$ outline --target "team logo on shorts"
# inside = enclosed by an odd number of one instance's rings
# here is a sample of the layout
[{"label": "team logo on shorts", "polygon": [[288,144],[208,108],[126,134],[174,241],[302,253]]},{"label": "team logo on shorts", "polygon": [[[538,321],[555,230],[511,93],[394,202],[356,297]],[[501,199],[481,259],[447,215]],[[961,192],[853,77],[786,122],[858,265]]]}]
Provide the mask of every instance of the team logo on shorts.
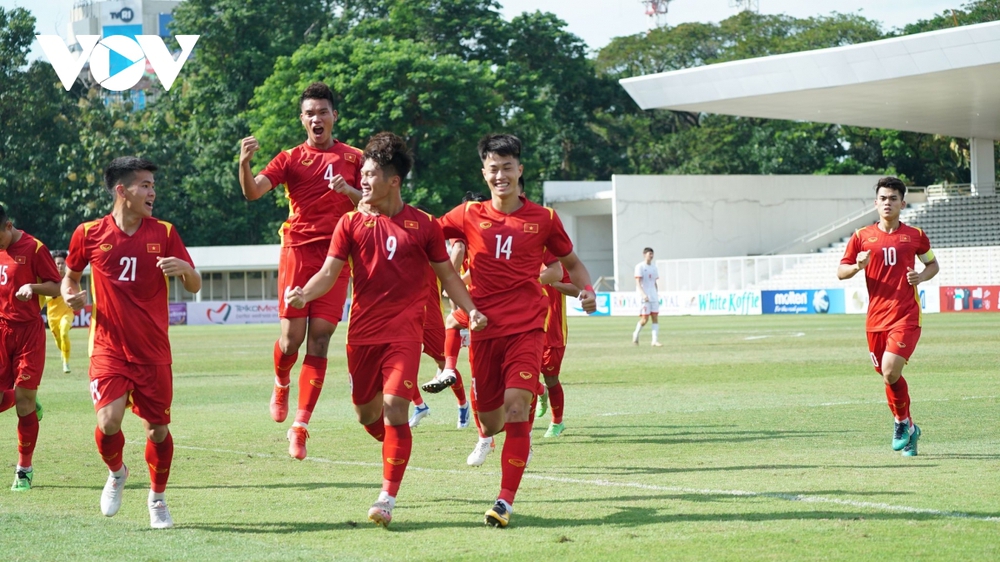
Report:
[{"label": "team logo on shorts", "polygon": [[314,159],[305,159],[300,162],[301,164],[302,165],[307,167],[311,165],[314,161]]},{"label": "team logo on shorts", "polygon": [[16,381],[17,383],[24,382],[30,380],[31,376],[26,374],[22,374],[17,377]]},{"label": "team logo on shorts", "polygon": [[147,243],[147,253],[153,253],[157,254],[161,252],[161,244],[157,243]]},{"label": "team logo on shorts", "polygon": [[399,466],[406,463],[406,459],[394,458],[385,458],[386,462],[395,466]]},{"label": "team logo on shorts", "polygon": [[484,221],[480,223],[480,227],[483,229],[489,229],[492,225],[492,223],[488,221]]},{"label": "team logo on shorts", "polygon": [[113,247],[111,244],[102,244],[99,246],[102,251],[106,252],[110,251]]},{"label": "team logo on shorts", "polygon": [[15,263],[22,265],[26,264],[26,257],[24,256],[14,256],[14,259]]},{"label": "team logo on shorts", "polygon": [[412,389],[413,385],[414,384],[410,381],[403,381],[404,386],[408,389]]},{"label": "team logo on shorts", "polygon": [[539,225],[536,223],[524,223],[524,232],[529,233],[539,233]]},{"label": "team logo on shorts", "polygon": [[533,374],[528,372],[523,372],[523,371],[519,373],[520,377],[525,380],[529,380],[532,378]]},{"label": "team logo on shorts", "polygon": [[525,461],[518,459],[517,459],[512,458],[507,461],[512,465],[519,468],[523,467],[526,465]]},{"label": "team logo on shorts", "polygon": [[168,408],[164,410],[164,414],[168,416],[170,415],[170,408]]}]

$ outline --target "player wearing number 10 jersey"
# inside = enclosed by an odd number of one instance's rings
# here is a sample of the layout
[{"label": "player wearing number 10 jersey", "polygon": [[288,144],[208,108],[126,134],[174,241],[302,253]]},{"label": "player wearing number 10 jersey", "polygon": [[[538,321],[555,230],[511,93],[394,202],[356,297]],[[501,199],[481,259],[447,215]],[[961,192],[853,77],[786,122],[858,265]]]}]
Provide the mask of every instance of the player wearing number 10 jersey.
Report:
[{"label": "player wearing number 10 jersey", "polygon": [[424,273],[430,264],[443,286],[461,307],[468,310],[475,328],[485,324],[485,318],[475,310],[468,292],[448,260],[441,229],[431,216],[403,203],[399,189],[412,164],[404,140],[390,133],[385,132],[374,135],[366,147],[361,183],[363,196],[358,210],[341,218],[334,233],[324,265],[303,287],[294,287],[284,298],[291,307],[300,308],[331,290],[345,264],[349,264],[355,281],[347,340],[347,356],[352,398],[359,420],[369,434],[382,443],[383,469],[383,488],[368,515],[371,521],[387,527],[391,521],[395,499],[410,456],[413,441],[407,419],[410,401],[416,388],[427,294]]},{"label": "player wearing number 10 jersey", "polygon": [[[250,161],[259,144],[253,136],[242,140],[239,176],[243,194],[249,200],[256,200],[272,189],[284,183],[291,213],[279,232],[282,240],[278,276],[278,295],[293,287],[304,285],[323,265],[331,236],[340,217],[354,209],[361,195],[357,188],[362,161],[362,152],[333,138],[332,131],[338,117],[332,92],[328,86],[319,82],[309,85],[300,96],[300,120],[307,133],[307,141],[298,146],[280,153],[255,177],[251,172]],[[290,372],[297,360],[299,347],[306,340],[306,355],[299,376],[298,406],[292,426],[288,431],[289,455],[300,460],[306,457],[307,427],[325,381],[329,340],[342,317],[350,273],[345,269],[333,289],[301,310],[287,307],[283,299],[278,301],[282,333],[273,350],[275,382],[270,402],[271,417],[278,423],[285,421],[288,411]]]},{"label": "player wearing number 10 jersey", "polygon": [[[915,456],[921,431],[910,417],[910,399],[906,380],[902,376],[902,370],[915,348],[921,333],[921,307],[916,285],[934,277],[940,269],[930,246],[930,242],[922,230],[901,223],[898,218],[904,205],[905,186],[899,178],[885,177],[877,181],[875,203],[880,219],[878,223],[858,230],[850,239],[838,270],[839,279],[849,279],[864,268],[869,298],[866,327],[870,353],[876,371],[882,375],[890,409],[895,419],[892,447],[906,456]],[[925,265],[920,273],[914,270],[917,258]]]},{"label": "player wearing number 10 jersey", "polygon": [[185,289],[193,293],[200,290],[201,280],[177,231],[172,224],[151,217],[155,195],[153,174],[158,168],[148,160],[132,157],[114,159],[104,173],[105,186],[114,196],[113,212],[101,219],[80,224],[72,235],[62,291],[65,302],[76,311],[83,307],[87,292],[79,289],[83,270],[90,264],[93,303],[90,332],[90,389],[98,420],[95,436],[98,450],[110,472],[101,497],[101,509],[104,516],[114,516],[120,508],[124,484],[129,474],[122,457],[125,439],[120,427],[128,405],[143,421],[147,438],[145,453],[151,484],[148,502],[151,528],[167,528],[173,526],[164,495],[173,457],[173,443],[169,430],[172,396],[171,350],[168,335],[169,318],[167,276],[179,277]]},{"label": "player wearing number 10 jersey", "polygon": [[538,390],[547,302],[537,278],[546,247],[560,260],[569,273],[574,285],[581,289],[581,303],[588,313],[596,309],[589,273],[577,256],[559,218],[552,209],[537,205],[521,195],[518,183],[523,171],[520,139],[511,135],[500,134],[484,137],[479,144],[482,172],[493,198],[487,202],[469,202],[455,208],[440,219],[446,238],[466,240],[471,278],[471,293],[479,308],[491,320],[486,330],[471,333],[470,357],[473,383],[472,390],[485,436],[506,432],[501,459],[501,490],[494,505],[485,515],[485,524],[500,527],[508,525],[515,495],[523,475],[530,450],[530,432],[529,409]]}]

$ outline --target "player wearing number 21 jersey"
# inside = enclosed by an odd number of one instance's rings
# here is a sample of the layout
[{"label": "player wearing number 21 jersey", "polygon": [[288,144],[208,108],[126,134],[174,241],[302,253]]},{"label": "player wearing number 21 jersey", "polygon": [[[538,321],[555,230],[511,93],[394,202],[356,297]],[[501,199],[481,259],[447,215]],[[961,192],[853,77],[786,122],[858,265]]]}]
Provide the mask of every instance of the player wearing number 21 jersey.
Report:
[{"label": "player wearing number 21 jersey", "polygon": [[81,224],[72,235],[62,291],[65,302],[76,311],[83,307],[87,293],[79,288],[83,270],[90,265],[93,306],[90,331],[90,389],[98,421],[95,435],[98,451],[110,471],[100,501],[102,513],[109,518],[118,512],[129,471],[123,463],[124,436],[120,426],[127,406],[142,419],[146,433],[145,459],[149,472],[151,487],[147,502],[152,528],[167,528],[173,525],[164,494],[171,467],[174,448],[170,431],[172,392],[171,350],[168,335],[169,316],[167,277],[178,277],[186,291],[194,293],[201,289],[201,280],[176,229],[172,224],[151,217],[156,196],[153,173],[158,167],[151,162],[133,156],[113,160],[104,173],[105,186],[114,196],[113,211],[102,219]]},{"label": "player wearing number 21 jersey", "polygon": [[[902,450],[903,456],[916,456],[921,429],[911,420],[908,386],[902,375],[903,368],[915,349],[921,333],[921,307],[918,295],[917,285],[934,277],[939,269],[928,239],[922,230],[902,224],[898,216],[904,206],[905,186],[897,177],[880,178],[876,186],[876,208],[880,216],[878,223],[858,230],[850,239],[838,270],[839,279],[849,279],[864,269],[869,297],[866,326],[870,355],[876,371],[882,375],[889,407],[895,418],[892,446],[894,450]],[[917,258],[925,265],[921,272],[915,271]]]},{"label": "player wearing number 21 jersey", "polygon": [[382,443],[383,469],[383,489],[367,515],[371,521],[387,527],[391,521],[397,495],[410,455],[412,440],[408,419],[409,404],[416,388],[427,296],[426,272],[429,262],[444,287],[460,307],[468,311],[474,328],[481,328],[486,319],[475,310],[466,288],[450,264],[440,228],[431,216],[403,203],[400,194],[400,187],[412,165],[404,140],[390,133],[378,133],[366,147],[361,179],[362,195],[359,211],[346,214],[337,224],[323,268],[302,287],[291,288],[285,295],[286,303],[300,309],[332,289],[344,266],[350,264],[354,285],[347,341],[347,360],[353,401],[359,421],[370,435]]},{"label": "player wearing number 21 jersey", "polygon": [[501,490],[493,506],[485,515],[485,524],[504,528],[509,522],[513,502],[528,460],[531,427],[529,409],[538,390],[547,302],[537,278],[546,247],[560,260],[569,273],[574,285],[581,289],[581,305],[589,312],[597,308],[587,269],[574,253],[572,244],[555,212],[532,202],[521,195],[518,183],[523,171],[520,139],[511,135],[500,134],[483,137],[478,146],[483,167],[481,171],[493,197],[488,202],[465,202],[440,219],[446,238],[466,240],[471,278],[470,291],[480,310],[491,320],[485,330],[471,334],[470,355],[474,396],[483,432],[487,438],[504,431],[506,435],[501,456]]}]

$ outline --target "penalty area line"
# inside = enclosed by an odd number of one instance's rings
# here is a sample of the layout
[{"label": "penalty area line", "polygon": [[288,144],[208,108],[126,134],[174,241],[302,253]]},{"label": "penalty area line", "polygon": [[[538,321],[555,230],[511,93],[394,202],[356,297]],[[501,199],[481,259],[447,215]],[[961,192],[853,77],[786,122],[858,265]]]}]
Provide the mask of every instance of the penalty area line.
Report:
[{"label": "penalty area line", "polygon": [[[819,496],[738,490],[704,489],[615,481],[599,479],[594,480],[559,477],[525,473],[523,479],[566,484],[612,488],[624,488],[663,492],[669,492],[708,496],[721,496],[775,499],[794,502],[831,504],[868,510],[895,513],[903,513],[992,522],[1000,522],[1000,517],[977,515],[954,511],[896,505],[884,503],[849,500]],[[247,456],[257,458],[279,458],[278,455],[214,448],[179,445],[174,444],[176,449],[209,452]],[[407,469],[419,472],[468,475],[475,474],[497,476],[498,472],[431,468],[408,466]],[[317,463],[345,466],[358,466],[376,468],[382,467],[381,463],[357,461],[339,461],[318,457],[307,457],[305,460]]]}]

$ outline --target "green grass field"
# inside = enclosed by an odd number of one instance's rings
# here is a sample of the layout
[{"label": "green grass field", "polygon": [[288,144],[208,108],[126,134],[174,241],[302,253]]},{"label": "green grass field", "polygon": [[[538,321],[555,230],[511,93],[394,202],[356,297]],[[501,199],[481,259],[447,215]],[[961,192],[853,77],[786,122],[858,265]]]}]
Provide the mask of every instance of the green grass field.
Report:
[{"label": "green grass field", "polygon": [[[1000,314],[927,315],[921,343],[905,373],[911,387],[913,417],[924,429],[919,458],[904,458],[890,449],[891,420],[881,382],[870,366],[861,316],[664,318],[660,347],[630,345],[631,318],[570,319],[570,347],[563,367],[567,431],[558,439],[542,439],[548,419],[536,422],[533,460],[519,493],[509,529],[486,528],[481,522],[499,487],[499,451],[477,470],[464,464],[476,438],[474,428],[455,429],[455,401],[450,393],[426,397],[434,412],[414,433],[414,450],[390,531],[370,525],[365,516],[381,484],[380,446],[356,423],[349,400],[341,331],[332,345],[330,376],[310,428],[309,457],[304,463],[287,457],[286,424],[270,421],[271,351],[278,326],[173,328],[175,387],[172,430],[177,447],[167,497],[177,527],[168,531],[149,530],[141,422],[127,414],[125,459],[133,470],[120,514],[111,519],[101,516],[98,503],[106,472],[92,439],[95,419],[86,384],[85,331],[74,331],[73,374],[61,374],[55,345],[49,340],[47,369],[39,394],[46,408],[35,458],[35,488],[23,495],[8,491],[16,459],[14,411],[0,415],[0,458],[6,474],[0,494],[0,554],[4,560],[378,560],[664,560],[1000,560],[1000,442],[997,425]],[[421,380],[433,371],[426,359]]]}]

